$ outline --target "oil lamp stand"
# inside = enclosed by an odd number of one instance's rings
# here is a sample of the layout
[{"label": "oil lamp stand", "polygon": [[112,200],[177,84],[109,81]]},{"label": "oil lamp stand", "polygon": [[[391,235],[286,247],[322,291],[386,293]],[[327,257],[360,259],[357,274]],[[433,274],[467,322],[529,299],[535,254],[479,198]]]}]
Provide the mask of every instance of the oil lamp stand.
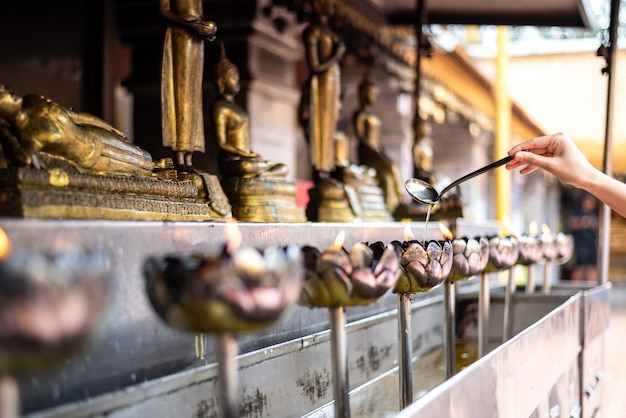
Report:
[{"label": "oil lamp stand", "polygon": [[234,333],[225,332],[217,335],[216,353],[218,362],[218,373],[220,385],[220,392],[222,415],[225,418],[236,418],[240,416],[239,409],[238,376],[238,364],[237,360],[238,350],[238,345]]},{"label": "oil lamp stand", "polygon": [[551,290],[551,279],[550,270],[551,264],[549,260],[547,260],[544,265],[544,277],[542,285],[542,292],[545,294],[549,294]]},{"label": "oil lamp stand", "polygon": [[513,294],[515,290],[515,277],[514,273],[515,267],[511,267],[508,272],[508,279],[505,290],[504,306],[503,319],[503,342],[506,342],[511,336],[512,332],[512,321],[513,309],[512,300]]},{"label": "oil lamp stand", "polygon": [[347,355],[347,346],[346,323],[345,307],[339,307],[335,308],[329,308],[332,363],[332,368],[334,387],[333,386],[334,396],[334,416],[338,418],[350,418],[349,391],[348,366]]},{"label": "oil lamp stand", "polygon": [[412,349],[411,326],[411,310],[410,293],[398,293],[398,330],[399,352],[399,397],[400,409],[404,409],[413,402],[412,379]]},{"label": "oil lamp stand", "polygon": [[478,333],[478,354],[479,358],[484,356],[489,351],[489,337],[488,333],[489,323],[490,299],[489,277],[489,273],[483,272],[480,276],[479,299]]},{"label": "oil lamp stand", "polygon": [[533,294],[535,289],[535,277],[534,264],[529,264],[527,267],[527,272],[528,272],[527,276],[526,290],[526,294]]},{"label": "oil lamp stand", "polygon": [[445,358],[446,378],[450,378],[455,374],[456,368],[456,344],[455,313],[455,302],[456,285],[454,281],[445,281],[444,286],[443,298],[445,311],[444,314],[444,344]]}]

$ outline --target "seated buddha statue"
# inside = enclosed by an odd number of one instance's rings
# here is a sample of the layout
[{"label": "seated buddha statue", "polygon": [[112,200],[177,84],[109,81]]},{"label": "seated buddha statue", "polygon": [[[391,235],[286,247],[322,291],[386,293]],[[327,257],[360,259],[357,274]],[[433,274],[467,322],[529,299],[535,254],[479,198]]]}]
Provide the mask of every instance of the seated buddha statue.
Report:
[{"label": "seated buddha statue", "polygon": [[429,123],[420,118],[417,122],[416,131],[417,139],[413,148],[414,176],[433,185],[438,182],[433,170],[433,159],[434,155],[431,134],[431,128]]},{"label": "seated buddha statue", "polygon": [[219,98],[213,105],[213,119],[218,147],[218,166],[222,178],[285,177],[288,173],[288,169],[285,164],[264,160],[261,156],[250,149],[249,120],[246,111],[234,102],[234,96],[239,92],[240,86],[239,72],[236,66],[226,58],[223,48],[221,56],[216,68],[215,82]]},{"label": "seated buddha statue", "polygon": [[126,135],[102,120],[92,115],[75,112],[45,97],[30,94],[23,97],[17,95],[5,86],[0,85],[0,140],[7,165],[34,166],[41,169],[40,153],[44,153],[52,157],[65,160],[75,166],[79,171],[106,174],[151,175],[157,167],[148,152],[130,143],[127,139]]},{"label": "seated buddha statue", "polygon": [[358,141],[358,154],[360,164],[373,167],[376,171],[380,186],[384,193],[388,211],[392,213],[397,206],[404,200],[404,190],[399,171],[393,162],[384,152],[380,143],[381,121],[373,112],[373,106],[377,98],[378,90],[367,74],[359,85],[359,107],[353,115],[353,124]]}]

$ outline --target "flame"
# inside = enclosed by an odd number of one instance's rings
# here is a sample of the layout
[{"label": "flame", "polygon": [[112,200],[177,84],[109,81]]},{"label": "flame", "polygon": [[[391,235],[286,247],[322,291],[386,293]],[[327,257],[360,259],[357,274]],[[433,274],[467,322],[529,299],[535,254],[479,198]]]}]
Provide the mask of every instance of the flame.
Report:
[{"label": "flame", "polygon": [[242,241],[242,237],[240,229],[237,224],[237,220],[234,218],[232,218],[226,222],[225,227],[225,234],[227,239],[226,250],[228,254],[233,254],[240,246]]},{"label": "flame", "polygon": [[547,224],[543,223],[542,226],[542,233],[546,235],[551,235],[551,230],[548,226]]},{"label": "flame", "polygon": [[529,235],[535,237],[539,236],[538,235],[538,226],[537,222],[533,220],[530,224],[529,227]]},{"label": "flame", "polygon": [[444,224],[440,222],[439,223],[439,228],[443,235],[444,240],[452,240],[453,238],[453,234],[451,230]]},{"label": "flame", "polygon": [[410,241],[415,239],[415,237],[412,231],[410,224],[407,224],[405,228],[404,229],[404,241]]},{"label": "flame", "polygon": [[338,250],[342,248],[345,242],[345,231],[340,231],[337,235],[331,247],[331,248],[336,249]]},{"label": "flame", "polygon": [[0,260],[5,260],[10,256],[11,250],[11,243],[5,231],[1,228],[0,229]]},{"label": "flame", "polygon": [[503,216],[501,224],[504,232],[504,235],[516,236],[518,235],[516,231],[516,229],[513,223],[507,215]]}]

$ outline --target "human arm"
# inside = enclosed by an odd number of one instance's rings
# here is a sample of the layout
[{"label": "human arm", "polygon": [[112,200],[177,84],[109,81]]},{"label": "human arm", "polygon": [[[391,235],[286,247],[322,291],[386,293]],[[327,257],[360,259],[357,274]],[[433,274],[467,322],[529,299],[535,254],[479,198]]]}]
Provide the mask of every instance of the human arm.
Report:
[{"label": "human arm", "polygon": [[215,37],[218,28],[214,22],[195,18],[192,16],[185,18],[174,13],[171,8],[170,4],[170,0],[160,0],[159,5],[159,9],[162,16],[171,23],[177,25],[186,29],[197,36],[204,39],[210,40],[212,41]]},{"label": "human arm", "polygon": [[594,167],[566,134],[558,133],[553,135],[538,137],[514,146],[508,153],[514,160],[506,164],[506,169],[513,170],[521,167],[520,174],[527,174],[541,168],[549,172],[565,183],[587,191],[593,195],[622,216],[626,218],[626,185],[618,180],[607,175]]}]

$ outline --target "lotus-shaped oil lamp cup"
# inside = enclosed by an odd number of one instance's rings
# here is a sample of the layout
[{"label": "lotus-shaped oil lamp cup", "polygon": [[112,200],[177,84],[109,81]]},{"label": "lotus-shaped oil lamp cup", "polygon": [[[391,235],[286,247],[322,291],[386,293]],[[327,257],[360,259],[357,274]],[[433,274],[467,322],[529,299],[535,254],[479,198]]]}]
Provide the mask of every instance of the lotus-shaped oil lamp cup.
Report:
[{"label": "lotus-shaped oil lamp cup", "polygon": [[537,236],[527,235],[523,235],[518,238],[519,244],[519,255],[517,264],[528,266],[537,263],[541,260],[543,256],[543,252],[541,242]]},{"label": "lotus-shaped oil lamp cup", "polygon": [[353,245],[349,251],[344,248],[345,233],[340,232],[331,246],[322,251],[310,246],[303,247],[306,270],[305,282],[301,293],[300,304],[313,308],[329,308],[330,325],[335,417],[350,418],[347,346],[345,307],[364,305],[374,302],[395,286],[400,270],[398,258],[394,248],[390,246],[382,250],[378,247],[360,243]]},{"label": "lotus-shaped oil lamp cup", "polygon": [[452,260],[453,252],[452,243],[448,240],[440,242],[433,240],[429,241],[426,245],[415,240],[401,242],[395,241],[392,244],[398,248],[400,253],[400,259],[401,273],[397,283],[394,289],[395,293],[409,293],[427,292],[442,285],[450,273],[452,266]]},{"label": "lotus-shaped oil lamp cup", "polygon": [[489,243],[486,237],[478,237],[470,238],[464,237],[452,240],[453,252],[453,258],[452,269],[447,279],[449,281],[454,282],[468,279],[483,272],[485,269],[489,260]]},{"label": "lotus-shaped oil lamp cup", "polygon": [[484,271],[491,272],[497,272],[507,270],[513,267],[517,262],[519,257],[520,247],[519,240],[514,236],[508,235],[510,236],[494,236],[488,237],[489,251],[489,261]]},{"label": "lotus-shaped oil lamp cup", "polygon": [[357,243],[348,251],[342,247],[330,247],[321,252],[316,248],[308,246],[302,248],[306,265],[305,281],[300,298],[300,304],[310,307],[316,307],[335,308],[353,306],[366,305],[376,301],[391,289],[396,284],[400,271],[398,258],[393,247],[384,248],[375,258],[374,249],[363,243]]},{"label": "lotus-shaped oil lamp cup", "polygon": [[2,399],[2,410],[9,416],[19,416],[19,395],[12,376],[23,373],[36,371],[59,365],[86,345],[94,332],[107,304],[108,298],[110,264],[108,259],[102,252],[65,245],[45,253],[32,252],[22,248],[13,248],[6,234],[0,230],[0,343],[0,374],[3,380],[2,387],[13,387],[14,400],[10,396]]},{"label": "lotus-shaped oil lamp cup", "polygon": [[300,295],[304,272],[301,252],[298,246],[271,247],[262,251],[248,247],[240,247],[241,235],[235,223],[226,223],[226,229],[229,239],[222,253],[211,255],[196,254],[187,256],[169,255],[162,257],[149,257],[144,264],[144,273],[147,293],[155,311],[168,325],[176,329],[191,332],[205,332],[215,334],[217,339],[216,349],[223,416],[229,418],[240,417],[237,375],[238,369],[236,358],[238,351],[235,334],[239,332],[258,331],[274,323],[287,307],[295,303]]},{"label": "lotus-shaped oil lamp cup", "polygon": [[229,333],[256,331],[267,327],[277,320],[286,308],[297,301],[300,293],[303,273],[301,253],[297,245],[283,248],[271,247],[261,251],[247,247],[238,248],[232,255],[226,252],[219,255],[206,255],[196,254],[188,256],[169,255],[162,257],[151,257],[144,263],[144,274],[146,278],[146,289],[154,310],[171,327],[188,332]]},{"label": "lotus-shaped oil lamp cup", "polygon": [[557,252],[556,262],[561,266],[569,261],[573,255],[574,249],[574,244],[573,237],[569,234],[565,234],[560,232],[556,234],[556,239],[555,237]]}]

